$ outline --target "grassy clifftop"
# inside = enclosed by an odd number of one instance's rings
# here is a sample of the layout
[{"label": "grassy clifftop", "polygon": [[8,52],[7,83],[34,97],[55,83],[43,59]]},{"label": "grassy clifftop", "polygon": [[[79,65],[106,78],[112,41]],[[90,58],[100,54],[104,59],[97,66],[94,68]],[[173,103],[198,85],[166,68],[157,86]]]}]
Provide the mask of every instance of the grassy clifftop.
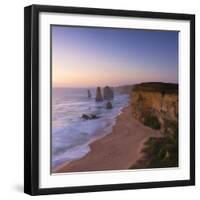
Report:
[{"label": "grassy clifftop", "polygon": [[147,91],[151,92],[172,93],[178,93],[178,84],[171,83],[155,82],[147,82],[143,83],[134,85],[133,89],[131,90],[134,91]]}]

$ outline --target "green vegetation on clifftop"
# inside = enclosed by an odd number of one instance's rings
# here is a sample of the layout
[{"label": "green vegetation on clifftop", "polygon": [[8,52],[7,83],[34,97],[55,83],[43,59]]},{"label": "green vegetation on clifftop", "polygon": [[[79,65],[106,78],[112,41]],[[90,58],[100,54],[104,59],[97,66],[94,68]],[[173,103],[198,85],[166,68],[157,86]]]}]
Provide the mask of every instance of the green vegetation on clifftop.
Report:
[{"label": "green vegetation on clifftop", "polygon": [[160,129],[160,124],[156,116],[152,116],[148,115],[149,116],[144,117],[144,125],[148,126],[154,129]]},{"label": "green vegetation on clifftop", "polygon": [[170,130],[170,134],[168,133],[168,129],[166,129],[164,136],[157,138],[152,137],[147,140],[144,145],[144,147],[142,151],[143,155],[141,159],[138,161],[136,165],[131,166],[131,169],[144,168],[153,168],[174,167],[178,167],[178,129],[177,124],[173,123],[171,123]]},{"label": "green vegetation on clifftop", "polygon": [[134,85],[133,90],[134,91],[147,91],[156,92],[173,93],[177,93],[178,91],[178,84],[171,83],[155,82],[144,82],[146,83],[142,83]]}]

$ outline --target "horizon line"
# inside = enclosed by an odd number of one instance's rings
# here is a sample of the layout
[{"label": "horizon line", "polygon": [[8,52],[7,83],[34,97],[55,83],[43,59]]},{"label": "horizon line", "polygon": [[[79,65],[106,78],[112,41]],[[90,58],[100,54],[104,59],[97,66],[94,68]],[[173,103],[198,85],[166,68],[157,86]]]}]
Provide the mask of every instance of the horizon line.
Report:
[{"label": "horizon line", "polygon": [[51,88],[63,88],[78,89],[82,89],[95,88],[99,87],[102,88],[107,86],[115,88],[118,87],[128,86],[132,86],[137,84],[146,83],[165,83],[178,84],[178,82],[170,82],[154,81],[148,81],[144,82],[141,82],[130,84],[117,85],[113,86],[109,85],[100,86],[96,85],[98,86],[84,86],[76,87],[78,86],[73,87],[67,86],[53,86],[53,84]]}]

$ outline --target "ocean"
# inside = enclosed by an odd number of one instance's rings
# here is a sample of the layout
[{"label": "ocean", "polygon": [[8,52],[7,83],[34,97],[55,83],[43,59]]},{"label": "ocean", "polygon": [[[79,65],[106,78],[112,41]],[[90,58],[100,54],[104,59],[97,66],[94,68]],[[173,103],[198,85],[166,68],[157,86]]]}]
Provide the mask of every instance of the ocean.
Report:
[{"label": "ocean", "polygon": [[[111,109],[106,109],[106,103],[109,101],[105,100],[102,102],[96,102],[95,97],[96,89],[90,89],[92,98],[88,98],[87,89],[56,88],[52,88],[52,133],[51,137],[52,141],[52,167],[53,169],[58,166],[65,162],[69,162],[80,158],[86,155],[90,150],[89,144],[95,140],[104,136],[111,133],[113,125],[115,124],[116,118],[120,113],[124,107],[128,106],[129,100],[129,96],[126,94],[114,93],[114,99],[110,101],[114,107]],[[98,118],[96,119],[86,120],[81,117],[84,114],[95,114]]]}]

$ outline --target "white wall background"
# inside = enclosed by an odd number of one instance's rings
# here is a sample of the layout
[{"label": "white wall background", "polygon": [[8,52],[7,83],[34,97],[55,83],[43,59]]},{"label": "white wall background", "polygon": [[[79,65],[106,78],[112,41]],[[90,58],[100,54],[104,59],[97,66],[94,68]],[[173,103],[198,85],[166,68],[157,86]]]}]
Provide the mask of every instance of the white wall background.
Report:
[{"label": "white wall background", "polygon": [[[78,194],[52,195],[48,196],[32,197],[23,193],[23,7],[32,4],[41,4],[90,7],[121,9],[140,10],[153,11],[168,12],[187,13],[196,14],[196,66],[199,66],[200,60],[198,56],[200,52],[199,42],[200,28],[198,24],[200,17],[200,5],[199,0],[168,0],[164,1],[156,0],[141,0],[137,1],[129,0],[79,0],[50,0],[52,1],[38,0],[33,1],[27,0],[5,0],[1,1],[0,22],[1,27],[0,32],[0,118],[0,177],[0,199],[18,199],[22,200],[34,198],[41,199],[65,199],[74,200],[113,199],[111,198],[120,199],[160,199],[164,200],[175,199],[197,199],[200,194],[200,122],[200,112],[196,112],[197,121],[196,130],[196,167],[197,171],[196,176],[196,186],[168,188],[156,189],[137,190],[106,192]],[[196,111],[200,111],[200,87],[196,88]],[[196,85],[200,85],[200,69],[196,67]]]}]

